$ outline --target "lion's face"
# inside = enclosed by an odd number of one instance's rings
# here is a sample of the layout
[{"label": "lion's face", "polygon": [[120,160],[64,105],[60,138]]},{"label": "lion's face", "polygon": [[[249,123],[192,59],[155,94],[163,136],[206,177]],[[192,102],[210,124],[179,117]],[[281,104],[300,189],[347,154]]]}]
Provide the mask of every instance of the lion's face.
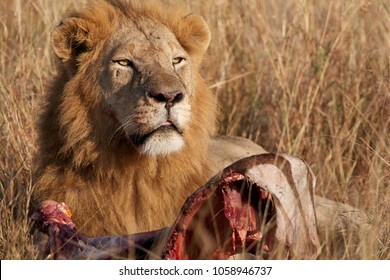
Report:
[{"label": "lion's face", "polygon": [[132,21],[119,30],[106,42],[101,60],[104,70],[99,80],[103,91],[104,99],[108,106],[110,112],[118,123],[117,133],[123,132],[124,136],[142,153],[153,155],[166,154],[176,151],[182,148],[184,144],[183,136],[191,117],[191,98],[193,94],[193,83],[191,58],[179,43],[173,33],[163,25],[154,23],[146,19],[142,23],[138,23],[138,29]]},{"label": "lion's face", "polygon": [[[194,76],[201,57],[207,49],[210,39],[209,29],[201,17],[193,15],[182,16],[168,24],[166,19],[159,20],[141,12],[133,20],[134,14],[124,13],[113,20],[109,12],[102,18],[95,17],[91,20],[77,17],[71,17],[63,21],[52,34],[52,41],[55,53],[62,61],[70,77],[68,84],[78,89],[84,84],[94,84],[93,89],[84,90],[88,95],[95,94],[101,105],[99,111],[108,116],[111,123],[102,123],[104,133],[109,131],[109,137],[101,142],[109,143],[114,139],[125,140],[140,153],[153,156],[164,155],[178,151],[186,144],[185,136],[189,127],[196,127],[191,124],[193,117],[194,97],[196,93]],[[113,9],[111,5],[106,9]]]}]

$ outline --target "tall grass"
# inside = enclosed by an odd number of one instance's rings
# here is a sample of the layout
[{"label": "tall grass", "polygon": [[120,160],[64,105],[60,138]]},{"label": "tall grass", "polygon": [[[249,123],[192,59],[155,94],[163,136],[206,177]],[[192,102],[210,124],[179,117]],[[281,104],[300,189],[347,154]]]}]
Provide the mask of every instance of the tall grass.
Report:
[{"label": "tall grass", "polygon": [[[184,1],[190,10],[204,16],[212,31],[212,41],[203,74],[220,101],[222,114],[220,132],[225,134],[246,136],[271,151],[294,154],[304,158],[312,168],[318,179],[317,194],[361,208],[371,216],[381,245],[376,255],[378,259],[390,259],[390,127],[390,8],[388,0],[357,1],[281,0],[220,0],[216,1]],[[39,99],[44,91],[44,85],[53,70],[49,34],[68,6],[78,4],[74,1],[26,0],[3,0],[0,4],[0,181],[0,204],[1,216],[0,239],[0,258],[5,259],[36,258],[36,253],[29,240],[28,205],[31,188],[31,157],[35,149],[34,121]]]}]

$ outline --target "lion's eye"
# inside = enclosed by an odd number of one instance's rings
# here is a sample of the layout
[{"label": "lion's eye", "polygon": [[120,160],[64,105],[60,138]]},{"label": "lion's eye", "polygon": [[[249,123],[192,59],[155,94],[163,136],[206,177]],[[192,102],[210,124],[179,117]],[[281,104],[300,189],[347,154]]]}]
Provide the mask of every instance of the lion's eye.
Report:
[{"label": "lion's eye", "polygon": [[185,60],[185,58],[181,57],[175,57],[175,59],[174,57],[172,61],[173,65],[181,64],[180,63]]},{"label": "lion's eye", "polygon": [[132,66],[132,62],[130,60],[126,59],[122,59],[120,60],[114,60],[114,62],[115,62],[122,66]]}]

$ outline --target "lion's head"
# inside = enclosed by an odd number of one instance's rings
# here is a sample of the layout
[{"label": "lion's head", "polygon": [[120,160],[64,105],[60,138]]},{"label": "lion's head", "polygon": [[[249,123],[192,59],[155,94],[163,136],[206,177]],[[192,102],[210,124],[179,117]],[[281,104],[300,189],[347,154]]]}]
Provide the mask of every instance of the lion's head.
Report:
[{"label": "lion's head", "polygon": [[[156,4],[119,0],[97,0],[70,14],[54,30],[51,37],[54,52],[58,60],[57,70],[48,89],[38,127],[40,147],[37,158],[37,183],[35,189],[35,200],[50,199],[64,201],[74,209],[76,222],[83,225],[99,212],[108,233],[127,233],[165,225],[174,218],[177,210],[191,192],[205,182],[211,174],[207,157],[208,141],[216,126],[216,100],[199,75],[200,64],[210,42],[210,32],[203,18],[179,9],[161,9]],[[97,226],[88,232],[94,234],[103,233]],[[116,229],[111,225],[117,220]],[[103,208],[107,204],[114,209]]]},{"label": "lion's head", "polygon": [[[191,118],[194,122],[200,116],[193,116],[197,93],[203,99],[210,99],[209,93],[196,92],[196,73],[201,58],[208,46],[210,39],[210,32],[204,20],[196,15],[160,13],[157,9],[143,6],[138,8],[136,4],[128,5],[119,1],[97,2],[88,12],[73,15],[62,22],[52,34],[52,41],[55,53],[61,59],[69,80],[66,87],[77,86],[80,97],[87,92],[89,101],[95,102],[99,111],[111,117],[101,125],[106,125],[100,133],[109,134],[108,141],[122,137],[132,143],[138,152],[154,156],[167,154],[181,150],[185,144],[185,136],[191,125]],[[86,84],[92,88],[83,89]]]}]

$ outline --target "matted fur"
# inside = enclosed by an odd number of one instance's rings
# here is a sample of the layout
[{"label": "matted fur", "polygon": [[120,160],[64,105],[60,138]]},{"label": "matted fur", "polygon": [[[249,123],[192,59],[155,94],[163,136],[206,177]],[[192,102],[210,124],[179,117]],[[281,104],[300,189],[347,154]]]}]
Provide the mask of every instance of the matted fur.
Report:
[{"label": "matted fur", "polygon": [[[39,140],[39,150],[36,157],[35,186],[33,197],[35,203],[48,199],[66,202],[72,210],[74,220],[80,231],[91,236],[110,234],[127,234],[155,229],[171,225],[185,199],[212,175],[206,154],[210,137],[215,132],[216,114],[216,100],[203,81],[198,72],[203,55],[207,48],[210,37],[209,30],[200,17],[188,16],[189,12],[179,9],[160,8],[155,4],[144,4],[140,1],[129,2],[123,1],[102,1],[93,1],[81,10],[72,12],[53,32],[52,39],[54,50],[59,60],[57,71],[47,91],[38,126]],[[122,139],[116,133],[118,127],[102,95],[102,88],[99,78],[103,76],[102,62],[110,50],[106,43],[115,31],[129,21],[142,24],[142,19],[150,20],[169,28],[189,56],[193,79],[184,87],[193,88],[191,100],[191,117],[183,133],[184,147],[177,152],[159,156],[152,156],[140,153],[133,145]]]}]

